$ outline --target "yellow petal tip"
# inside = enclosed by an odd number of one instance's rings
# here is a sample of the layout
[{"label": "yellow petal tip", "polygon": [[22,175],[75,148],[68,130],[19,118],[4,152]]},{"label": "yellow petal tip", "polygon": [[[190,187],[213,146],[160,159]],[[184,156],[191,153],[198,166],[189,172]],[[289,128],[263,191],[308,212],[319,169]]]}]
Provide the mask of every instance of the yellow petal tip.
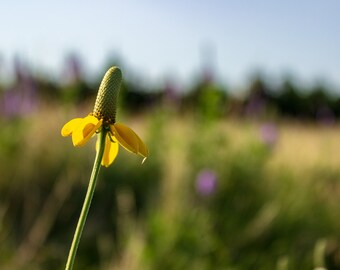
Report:
[{"label": "yellow petal tip", "polygon": [[144,157],[141,164],[144,164],[145,160],[146,162],[147,157]]}]

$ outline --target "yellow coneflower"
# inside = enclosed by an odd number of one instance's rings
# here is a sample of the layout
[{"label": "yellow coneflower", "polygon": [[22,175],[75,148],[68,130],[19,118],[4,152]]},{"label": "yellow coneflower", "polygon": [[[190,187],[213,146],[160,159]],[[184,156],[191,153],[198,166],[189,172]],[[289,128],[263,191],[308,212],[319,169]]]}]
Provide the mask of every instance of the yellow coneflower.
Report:
[{"label": "yellow coneflower", "polygon": [[100,85],[93,112],[83,118],[76,118],[71,120],[64,125],[61,131],[62,136],[72,136],[72,141],[74,146],[84,146],[95,133],[106,132],[105,144],[105,148],[101,164],[107,167],[114,161],[118,153],[118,143],[129,151],[144,157],[143,161],[148,157],[148,150],[145,144],[133,130],[123,124],[115,122],[116,116],[117,100],[122,80],[122,75],[121,70],[117,67],[111,67],[106,73]]}]

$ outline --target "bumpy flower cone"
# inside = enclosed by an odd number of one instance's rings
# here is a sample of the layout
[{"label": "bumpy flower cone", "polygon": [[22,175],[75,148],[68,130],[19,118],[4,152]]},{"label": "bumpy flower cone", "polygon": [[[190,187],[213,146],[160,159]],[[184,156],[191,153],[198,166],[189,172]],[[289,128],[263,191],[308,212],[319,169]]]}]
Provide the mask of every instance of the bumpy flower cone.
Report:
[{"label": "bumpy flower cone", "polygon": [[106,73],[100,85],[93,112],[83,118],[76,118],[71,120],[64,125],[61,131],[62,136],[72,136],[72,141],[74,146],[83,146],[89,141],[91,137],[100,132],[106,132],[105,148],[102,161],[102,165],[107,167],[113,162],[117,155],[119,149],[118,145],[133,153],[138,154],[144,157],[143,163],[148,156],[148,151],[147,147],[137,134],[131,129],[125,125],[116,122],[117,101],[122,81],[122,71],[117,67],[111,67]]}]

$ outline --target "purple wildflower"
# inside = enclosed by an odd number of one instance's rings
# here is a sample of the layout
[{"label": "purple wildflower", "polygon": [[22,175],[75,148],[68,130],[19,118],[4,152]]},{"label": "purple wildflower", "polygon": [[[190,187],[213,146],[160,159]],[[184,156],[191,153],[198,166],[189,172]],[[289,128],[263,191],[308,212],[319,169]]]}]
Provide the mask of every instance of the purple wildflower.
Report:
[{"label": "purple wildflower", "polygon": [[199,172],[196,179],[196,189],[199,195],[206,197],[215,193],[217,184],[217,178],[215,172],[211,170],[206,169]]},{"label": "purple wildflower", "polygon": [[266,123],[261,126],[261,131],[260,129],[261,134],[261,138],[264,144],[265,144],[270,147],[274,146],[277,141],[278,135],[278,133],[276,125],[272,123]]},{"label": "purple wildflower", "polygon": [[336,120],[334,114],[334,112],[327,106],[323,106],[319,108],[318,109],[316,113],[316,121],[320,124],[326,126],[330,126],[334,124]]}]

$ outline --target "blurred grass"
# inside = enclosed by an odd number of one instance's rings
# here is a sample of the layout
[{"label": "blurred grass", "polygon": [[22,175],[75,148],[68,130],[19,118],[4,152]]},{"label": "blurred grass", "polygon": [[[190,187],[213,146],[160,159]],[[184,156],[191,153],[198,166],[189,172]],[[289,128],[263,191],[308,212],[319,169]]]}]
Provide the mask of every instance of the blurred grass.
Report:
[{"label": "blurred grass", "polygon": [[[76,261],[76,269],[309,269],[326,265],[329,269],[339,269],[339,243],[340,219],[338,215],[340,190],[339,125],[325,126],[287,122],[275,124],[277,138],[274,143],[265,141],[260,131],[264,123],[230,119],[204,121],[193,114],[178,114],[166,108],[154,108],[151,112],[133,116],[120,112],[119,119],[135,129],[147,143],[150,149],[150,158],[142,166],[139,158],[121,149],[118,158],[110,168],[101,170],[98,184]],[[87,114],[89,110],[86,106],[72,110],[49,105],[24,118],[16,119],[2,119],[0,162],[0,269],[61,269],[64,265],[87,185],[94,157],[94,139],[86,147],[75,149],[70,140],[60,137],[60,128],[69,119]],[[210,170],[216,177],[216,187],[208,194],[199,193],[197,177],[204,170]]]}]

